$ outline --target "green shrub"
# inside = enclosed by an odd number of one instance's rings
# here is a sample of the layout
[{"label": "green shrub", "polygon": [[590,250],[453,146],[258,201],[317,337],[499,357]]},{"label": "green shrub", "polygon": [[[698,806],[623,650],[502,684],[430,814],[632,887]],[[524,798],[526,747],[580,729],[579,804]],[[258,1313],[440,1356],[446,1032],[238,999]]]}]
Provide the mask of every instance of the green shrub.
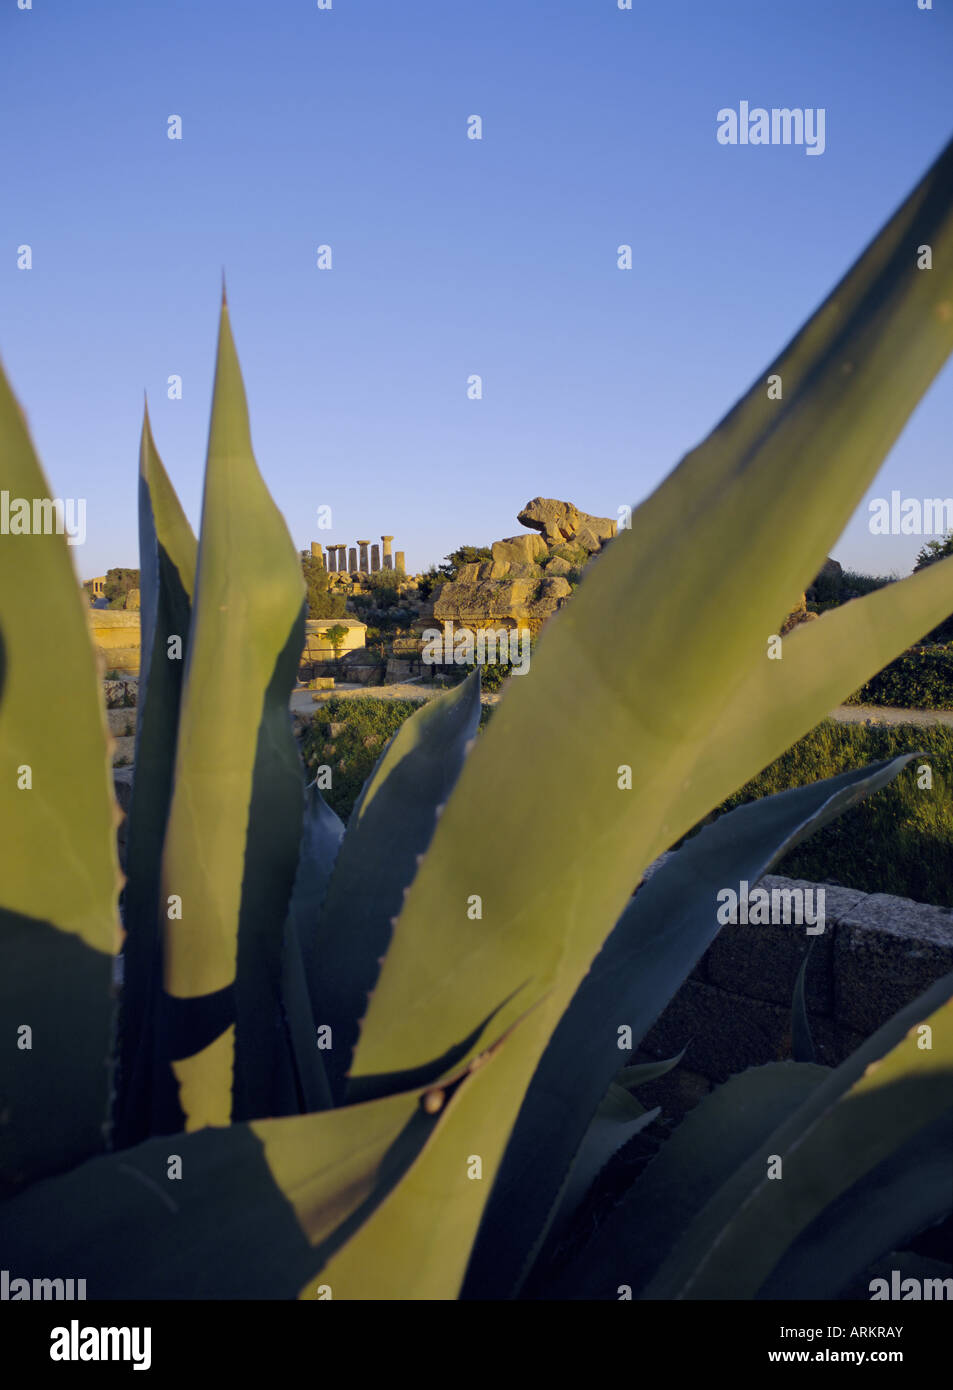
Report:
[{"label": "green shrub", "polygon": [[321,766],[331,767],[331,787],[321,789],[325,801],[346,822],[361,790],[389,740],[418,706],[408,700],[390,700],[366,696],[345,697],[332,695],[314,718],[302,741],[302,757],[313,778]]},{"label": "green shrub", "polygon": [[[835,775],[853,767],[905,753],[923,752],[887,787],[865,800],[786,855],[775,871],[791,877],[835,883],[869,892],[883,892],[945,906],[953,905],[953,730],[945,725],[864,726],[826,720],[732,796],[725,800],[704,823],[748,802]],[[926,763],[931,767],[932,789],[920,789],[917,770]]]},{"label": "green shrub", "polygon": [[933,539],[927,542],[917,554],[914,572],[922,569],[942,558],[953,554],[953,530],[943,540]]},{"label": "green shrub", "polygon": [[868,704],[911,709],[953,709],[953,645],[915,646],[902,654],[847,699],[847,704]]},{"label": "green shrub", "polygon": [[112,568],[107,570],[104,583],[103,594],[108,601],[110,609],[124,609],[126,596],[130,590],[140,588],[140,569],[124,568]]},{"label": "green shrub", "polygon": [[550,551],[550,558],[558,557],[567,561],[572,567],[581,571],[590,558],[589,553],[583,546],[577,543],[567,542],[552,547]]},{"label": "green shrub", "polygon": [[302,557],[302,571],[305,582],[307,594],[308,618],[313,620],[344,615],[346,610],[346,597],[342,594],[334,594],[330,591],[328,573],[316,558],[309,555]]}]

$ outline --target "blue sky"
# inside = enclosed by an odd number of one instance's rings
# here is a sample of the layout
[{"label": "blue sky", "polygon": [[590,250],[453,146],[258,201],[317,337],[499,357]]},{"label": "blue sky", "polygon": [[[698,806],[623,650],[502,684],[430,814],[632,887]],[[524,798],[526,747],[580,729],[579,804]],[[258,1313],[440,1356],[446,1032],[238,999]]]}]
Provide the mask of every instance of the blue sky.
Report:
[{"label": "blue sky", "polygon": [[[533,495],[561,497],[604,516],[645,496],[742,394],[850,264],[953,133],[953,4],[920,12],[915,0],[667,0],[619,12],[615,0],[338,0],[326,12],[312,0],[34,0],[31,11],[1,0],[0,111],[6,140],[0,211],[0,353],[27,414],[55,494],[87,498],[87,544],[72,551],[82,578],[137,562],[136,470],[143,387],[148,390],[157,443],[194,525],[199,513],[222,266],[248,391],[257,459],[298,545],[393,533],[415,571],[462,543],[485,543],[519,531],[515,513]],[[953,494],[950,366],[914,416],[868,496]],[[753,105],[826,109],[826,149],[721,146],[715,139],[717,110],[747,100]],[[870,536],[865,502],[832,552],[847,565],[876,573],[908,572],[921,539]],[[636,268],[617,270],[616,247],[632,244]],[[332,245],[333,270],[316,269],[316,246]],[[469,374],[483,376],[484,399],[467,400]],[[469,115],[483,117],[483,141],[466,139]],[[33,269],[18,270],[16,247],[32,246]],[[182,400],[166,398],[170,373],[183,377]],[[182,117],[182,141],[166,138],[171,114]],[[321,505],[332,506],[332,530],[315,526]]]}]

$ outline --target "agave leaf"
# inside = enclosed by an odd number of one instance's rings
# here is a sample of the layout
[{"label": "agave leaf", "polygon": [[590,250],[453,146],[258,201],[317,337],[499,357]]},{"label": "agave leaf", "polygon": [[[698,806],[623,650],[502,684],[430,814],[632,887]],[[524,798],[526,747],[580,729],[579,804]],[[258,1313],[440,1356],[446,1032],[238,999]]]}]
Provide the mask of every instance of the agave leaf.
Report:
[{"label": "agave leaf", "polygon": [[617,1299],[620,1285],[627,1285],[636,1297],[678,1238],[721,1185],[780,1122],[797,1109],[830,1074],[826,1067],[780,1061],[739,1073],[707,1096],[688,1114],[589,1243],[545,1293],[552,1298]]},{"label": "agave leaf", "polygon": [[[946,558],[902,580],[825,613],[815,622],[800,625],[784,638],[782,661],[764,661],[749,667],[743,687],[716,723],[709,748],[711,768],[727,770],[729,759],[738,769],[736,787],[745,783],[778,755],[777,729],[783,721],[785,746],[789,746],[817,725],[840,701],[953,611],[953,557]],[[745,750],[740,760],[730,751],[740,747]]]},{"label": "agave leaf", "polygon": [[[351,1076],[406,1071],[453,1044],[466,1018],[485,1017],[498,999],[515,996],[500,1017],[546,996],[540,1011],[515,1041],[500,1075],[488,1171],[494,1170],[545,1044],[645,866],[742,782],[746,729],[737,733],[736,750],[710,762],[710,732],[755,663],[766,660],[768,638],[818,568],[917,402],[953,347],[953,148],[951,144],[815,316],[769,368],[784,381],[783,401],[768,400],[763,376],[703,445],[696,449],[634,514],[631,528],[609,545],[568,605],[549,622],[536,649],[532,672],[508,688],[485,734],[472,752],[405,903],[361,1031]],[[785,722],[770,706],[757,712],[771,732],[766,763],[790,742]],[[934,247],[934,270],[927,276],[916,267],[916,246],[927,242]],[[638,791],[619,790],[618,768],[633,768]],[[483,901],[480,919],[467,919],[466,903],[475,894]],[[574,865],[572,888],[552,865]],[[852,672],[844,672],[843,697],[856,687]],[[572,770],[572,802],[565,797],[565,770]],[[578,853],[579,826],[586,828],[586,855]],[[619,615],[625,615],[624,642],[619,642]],[[514,993],[530,975],[530,992]],[[507,816],[495,814],[503,794]]]},{"label": "agave leaf", "polygon": [[[226,307],[223,301],[190,640],[180,718],[172,798],[162,862],[160,911],[165,910],[164,987],[173,1000],[212,1001],[231,989],[236,1026],[232,1118],[286,1113],[297,1105],[289,1046],[280,1024],[282,936],[295,875],[303,814],[303,776],[290,725],[288,703],[303,643],[304,589],[299,560],[286,526],[265,487],[252,452],[246,400]],[[191,1096],[198,1098],[204,1084],[209,1094],[194,1102],[203,1113],[221,1113],[221,1088],[227,1075],[207,1047],[177,1067]]]},{"label": "agave leaf", "polygon": [[[174,1105],[173,1080],[167,1063],[158,1062],[154,1051],[161,976],[161,938],[158,915],[160,862],[169,806],[197,556],[197,542],[156,449],[146,409],[140,442],[139,527],[142,655],[138,695],[135,770],[127,832],[126,881],[123,903],[123,980],[119,1015],[117,1080],[114,1107],[113,1144],[124,1148],[147,1137],[153,1111],[168,1112]],[[166,1092],[161,1102],[153,1099],[154,1086]]]},{"label": "agave leaf", "polygon": [[813,1062],[817,1060],[806,1007],[806,977],[810,956],[816,938],[812,938],[798,972],[795,987],[792,1006],[792,1056],[796,1062]]},{"label": "agave leaf", "polygon": [[[641,870],[741,781],[726,754],[709,768],[709,732],[754,664],[765,661],[767,639],[828,551],[905,421],[953,345],[953,155],[951,145],[813,318],[770,368],[784,379],[784,401],[769,401],[762,381],[634,514],[631,526],[599,558],[572,601],[546,626],[528,676],[510,685],[491,724],[469,758],[405,904],[364,1024],[352,1070],[355,1075],[411,1068],[458,1037],[462,1018],[483,1015],[532,971],[537,997],[546,991],[552,1025],[568,1002]],[[758,711],[775,742],[765,761],[789,742],[785,723],[769,708]],[[931,243],[936,269],[928,276],[916,269],[915,247]],[[616,771],[623,764],[635,769],[638,792],[619,791]],[[619,614],[628,623],[620,657],[608,670],[604,650],[618,651]],[[572,894],[552,865],[576,864]],[[469,894],[482,896],[482,919],[466,919]],[[574,775],[571,814],[563,791],[566,768]],[[587,854],[578,858],[578,826],[586,825]],[[501,1104],[497,1123],[507,1131],[514,1116]],[[508,815],[494,814],[504,785]],[[844,672],[843,695],[855,687],[854,673]],[[518,1045],[526,1048],[536,1029],[523,1032]],[[512,777],[516,766],[532,769],[532,776]]]},{"label": "agave leaf", "polygon": [[533,1023],[532,1015],[519,1020],[501,1038],[471,1061],[462,1086],[453,1078],[428,1092],[443,1121],[401,1181],[349,1243],[334,1256],[322,1272],[322,1280],[332,1286],[335,1299],[444,1300],[457,1298],[473,1236],[485,1198],[487,1157],[496,1141],[494,1114],[502,1083],[504,1090],[511,1081],[503,1073],[509,1055],[515,1057],[517,1072],[523,1062],[512,1046],[521,1031]]},{"label": "agave leaf", "polygon": [[638,1133],[649,1126],[661,1113],[660,1106],[648,1110],[620,1086],[613,1084],[604,1097],[589,1125],[574,1158],[546,1228],[546,1242],[540,1262],[545,1262],[546,1252],[555,1248],[599,1174],[613,1156]]},{"label": "agave leaf", "polygon": [[785,1254],[757,1296],[763,1299],[832,1299],[838,1297],[886,1251],[902,1249],[912,1237],[945,1218],[953,1209],[953,1117],[948,1114],[914,1137],[822,1211]]},{"label": "agave leaf", "polygon": [[353,810],[337,856],[320,919],[313,922],[313,946],[303,948],[316,1024],[331,1026],[334,1046],[326,1056],[334,1094],[342,1095],[360,1019],[388,947],[393,922],[463,764],[468,747],[476,735],[480,713],[480,668],[457,687],[426,703],[407,719],[385,749]]},{"label": "agave leaf", "polygon": [[314,959],[315,927],[344,832],[344,824],[323,799],[315,781],[306,788],[304,814],[297,870],[284,932],[282,959],[282,992],[285,1020],[293,1056],[301,1110],[310,1112],[333,1107],[333,1100],[322,1051],[319,1047],[307,981],[317,968]]},{"label": "agave leaf", "polygon": [[316,926],[345,831],[344,824],[323,798],[315,780],[306,787],[303,824],[296,876],[289,909],[288,929],[293,930],[298,941],[307,979],[315,977],[320,967],[316,958],[317,933]]},{"label": "agave leaf", "polygon": [[[82,596],[64,535],[35,533],[34,518],[42,526],[44,508],[53,522],[52,493],[37,460],[26,423],[4,374],[0,369],[0,451],[3,457],[3,487],[9,494],[11,533],[0,540],[0,817],[5,829],[0,876],[0,1034],[4,1039],[0,1077],[0,1190],[7,1191],[80,1161],[103,1148],[108,1092],[107,1060],[112,1023],[111,970],[119,932],[117,902],[120,879],[115,843],[118,814],[113,797],[102,694]],[[48,680],[51,671],[69,672],[69,679]],[[27,509],[26,532],[15,532]]]},{"label": "agave leaf", "polygon": [[715,820],[670,856],[635,894],[557,1026],[525,1099],[481,1228],[465,1287],[466,1298],[504,1297],[517,1288],[540,1241],[549,1210],[603,1091],[618,1068],[620,1026],[631,1028],[630,1046],[635,1049],[718,933],[717,892],[744,879],[753,885],[796,844],[890,781],[910,759],[905,756],[749,803]]},{"label": "agave leaf", "polygon": [[624,1067],[616,1074],[616,1081],[620,1086],[631,1089],[647,1084],[666,1075],[680,1063],[687,1049],[687,1045],[679,1054],[669,1059],[655,1062],[645,1062]]},{"label": "agave leaf", "polygon": [[[948,975],[887,1023],[819,1086],[800,1108],[779,1125],[720,1188],[673,1249],[645,1291],[646,1298],[753,1298],[790,1245],[827,1206],[918,1134],[926,1132],[953,1108],[953,975]],[[781,1181],[766,1178],[767,1155],[779,1155],[783,1165]],[[932,1047],[920,1046],[919,1024],[932,1028]]]},{"label": "agave leaf", "polygon": [[61,1177],[42,1182],[0,1206],[0,1247],[20,1278],[47,1277],[52,1269],[86,1278],[88,1299],[294,1298],[310,1286],[331,1255],[357,1231],[405,1173],[444,1117],[426,1112],[416,1093],[331,1112],[205,1129],[196,1133],[154,1138],[123,1152],[92,1160]]}]

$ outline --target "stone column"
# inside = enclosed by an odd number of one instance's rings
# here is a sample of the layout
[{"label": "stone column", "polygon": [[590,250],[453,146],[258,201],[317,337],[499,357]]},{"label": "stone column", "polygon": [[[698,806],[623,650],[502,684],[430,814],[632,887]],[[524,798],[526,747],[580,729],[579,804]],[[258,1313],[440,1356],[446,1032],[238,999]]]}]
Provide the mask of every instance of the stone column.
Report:
[{"label": "stone column", "polygon": [[338,553],[337,568],[337,572],[342,573],[347,571],[347,557],[346,553],[347,547],[342,544],[335,547]]},{"label": "stone column", "polygon": [[321,543],[315,542],[311,542],[311,554],[312,558],[317,560],[322,568],[324,568],[324,562],[323,547]]},{"label": "stone column", "polygon": [[326,561],[326,567],[329,573],[336,572],[337,566],[337,547],[328,543]]},{"label": "stone column", "polygon": [[357,544],[360,549],[360,563],[359,567],[361,572],[365,573],[369,573],[368,546],[372,543],[368,540],[358,540]]},{"label": "stone column", "polygon": [[371,572],[379,572],[381,567],[380,560],[380,547],[376,544],[372,544],[371,549]]},{"label": "stone column", "polygon": [[382,535],[381,538],[383,545],[383,568],[388,569],[393,569],[393,559],[391,551],[391,545],[394,538],[392,535]]},{"label": "stone column", "polygon": [[348,573],[353,574],[358,571],[357,552],[357,548],[352,546],[348,550]]},{"label": "stone column", "polygon": [[395,557],[395,567],[398,574],[405,574],[405,552],[401,551],[397,551]]}]

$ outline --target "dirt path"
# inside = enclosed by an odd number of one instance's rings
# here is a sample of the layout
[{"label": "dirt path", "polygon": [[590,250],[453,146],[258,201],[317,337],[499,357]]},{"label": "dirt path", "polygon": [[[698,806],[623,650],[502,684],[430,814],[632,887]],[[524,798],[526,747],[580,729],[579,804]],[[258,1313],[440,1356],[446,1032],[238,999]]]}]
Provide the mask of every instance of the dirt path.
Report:
[{"label": "dirt path", "polygon": [[831,712],[831,718],[843,723],[864,723],[869,720],[876,724],[887,725],[915,725],[922,726],[938,723],[946,725],[953,725],[953,710],[917,710],[869,705],[841,705]]},{"label": "dirt path", "polygon": [[[332,690],[324,691],[297,690],[292,693],[290,705],[294,714],[310,714],[330,697],[337,696],[348,698],[370,697],[388,700],[406,700],[422,704],[440,692],[441,687],[426,683],[405,682],[379,686],[369,686],[356,683],[338,684]],[[484,693],[481,697],[483,704],[495,704],[499,698],[499,693]]]},{"label": "dirt path", "polygon": [[[307,714],[331,695],[347,697],[368,697],[392,700],[426,701],[438,693],[440,688],[432,685],[409,682],[382,686],[368,686],[357,684],[339,684],[331,691],[313,692],[309,690],[295,691],[291,698],[291,708],[296,713]],[[885,725],[927,725],[938,723],[953,726],[953,710],[917,710],[869,705],[842,705],[831,711],[830,717],[843,723],[864,723],[869,720]],[[495,704],[501,696],[497,693],[483,693],[482,698],[484,704]],[[317,701],[312,698],[313,694],[319,695]]]}]

